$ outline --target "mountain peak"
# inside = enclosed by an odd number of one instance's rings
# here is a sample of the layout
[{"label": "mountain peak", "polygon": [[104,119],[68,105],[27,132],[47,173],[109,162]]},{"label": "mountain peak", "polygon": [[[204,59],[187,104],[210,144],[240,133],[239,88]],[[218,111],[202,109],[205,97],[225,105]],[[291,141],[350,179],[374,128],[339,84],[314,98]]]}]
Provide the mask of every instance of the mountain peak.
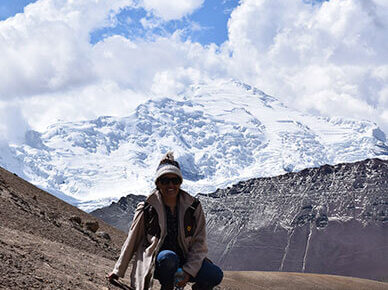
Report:
[{"label": "mountain peak", "polygon": [[276,99],[249,85],[233,80],[217,80],[188,87],[175,98],[163,97],[150,100],[138,106],[134,112],[125,117],[103,116],[90,121],[58,123],[51,126],[44,132],[28,132],[25,145],[10,144],[11,154],[17,161],[18,172],[35,184],[55,194],[61,193],[80,201],[77,205],[88,211],[99,205],[104,205],[130,192],[136,194],[147,194],[154,187],[153,176],[162,154],[172,150],[181,164],[184,178],[183,188],[191,192],[208,192],[254,177],[272,176],[327,164],[356,161],[374,157],[385,158],[388,154],[385,134],[373,122],[321,117],[301,113],[287,107]]}]

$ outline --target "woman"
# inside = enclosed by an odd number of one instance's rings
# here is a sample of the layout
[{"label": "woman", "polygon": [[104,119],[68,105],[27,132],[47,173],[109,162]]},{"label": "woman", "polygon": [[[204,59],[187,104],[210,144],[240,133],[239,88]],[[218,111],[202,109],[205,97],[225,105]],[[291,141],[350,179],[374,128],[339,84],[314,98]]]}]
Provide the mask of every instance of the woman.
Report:
[{"label": "woman", "polygon": [[120,256],[111,274],[107,277],[111,281],[123,277],[130,261],[134,255],[131,277],[131,286],[136,289],[149,289],[152,285],[153,278],[158,279],[165,290],[174,288],[174,275],[180,266],[183,270],[183,279],[176,284],[182,288],[189,282],[194,282],[192,289],[211,289],[220,283],[223,277],[223,271],[207,259],[206,226],[204,213],[200,201],[179,188],[183,180],[179,164],[174,159],[173,155],[170,151],[162,159],[157,169],[155,181],[156,188],[147,198],[145,202],[138,205],[128,236],[122,248]]}]

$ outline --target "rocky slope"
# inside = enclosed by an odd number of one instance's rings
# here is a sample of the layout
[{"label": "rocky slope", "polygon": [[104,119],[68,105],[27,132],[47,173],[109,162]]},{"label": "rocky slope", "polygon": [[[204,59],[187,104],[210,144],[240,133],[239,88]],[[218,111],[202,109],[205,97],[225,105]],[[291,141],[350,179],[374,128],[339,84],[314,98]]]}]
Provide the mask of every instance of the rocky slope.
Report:
[{"label": "rocky slope", "polygon": [[123,231],[127,233],[132,222],[134,213],[138,203],[145,200],[146,196],[140,195],[135,195],[129,194],[128,196],[122,197],[116,202],[114,202],[109,206],[94,210],[90,214]]},{"label": "rocky slope", "polygon": [[[322,273],[344,275],[384,280],[388,278],[388,162],[377,159],[370,159],[360,162],[308,169],[295,173],[290,173],[277,177],[252,179],[244,181],[225,189],[220,189],[211,194],[199,194],[207,216],[207,226],[210,257],[226,270],[259,270]],[[136,204],[145,197],[135,197],[130,195],[106,208],[100,209],[92,213],[111,224],[124,230],[128,230]]]},{"label": "rocky slope", "polygon": [[335,274],[378,279],[388,279],[388,162],[377,159],[373,159],[350,164],[328,165],[318,168],[306,169],[298,173],[291,173],[277,177],[248,180],[209,195],[202,195],[201,199],[207,213],[208,240],[213,259],[226,269],[241,270],[270,270]]},{"label": "rocky slope", "polygon": [[101,286],[106,284],[104,276],[113,266],[125,237],[124,233],[111,227],[103,222],[41,190],[0,167],[0,289],[7,289],[101,289]]}]

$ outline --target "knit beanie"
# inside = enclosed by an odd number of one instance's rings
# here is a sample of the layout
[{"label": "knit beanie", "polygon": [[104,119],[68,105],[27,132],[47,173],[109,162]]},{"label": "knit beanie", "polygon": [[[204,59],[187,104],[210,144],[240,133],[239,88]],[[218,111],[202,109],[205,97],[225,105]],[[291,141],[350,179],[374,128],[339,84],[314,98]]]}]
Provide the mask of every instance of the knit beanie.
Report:
[{"label": "knit beanie", "polygon": [[160,162],[158,167],[156,171],[155,183],[157,182],[158,178],[165,174],[171,173],[177,175],[181,180],[182,181],[183,179],[179,164],[178,162],[174,160],[173,152],[169,152],[164,155],[164,156]]}]

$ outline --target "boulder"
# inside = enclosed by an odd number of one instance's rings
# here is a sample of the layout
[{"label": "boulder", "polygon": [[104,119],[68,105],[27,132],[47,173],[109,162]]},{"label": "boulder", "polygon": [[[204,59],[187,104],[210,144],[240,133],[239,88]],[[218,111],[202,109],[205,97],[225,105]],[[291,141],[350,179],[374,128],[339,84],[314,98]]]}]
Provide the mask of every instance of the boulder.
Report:
[{"label": "boulder", "polygon": [[105,232],[100,231],[96,233],[97,236],[104,239],[109,240],[107,241],[111,240],[111,238],[109,234]]},{"label": "boulder", "polygon": [[82,220],[79,216],[71,216],[69,219],[72,223],[81,224]]},{"label": "boulder", "polygon": [[90,232],[96,233],[99,227],[99,223],[96,221],[89,221],[85,222],[85,227],[86,229],[92,231]]}]

